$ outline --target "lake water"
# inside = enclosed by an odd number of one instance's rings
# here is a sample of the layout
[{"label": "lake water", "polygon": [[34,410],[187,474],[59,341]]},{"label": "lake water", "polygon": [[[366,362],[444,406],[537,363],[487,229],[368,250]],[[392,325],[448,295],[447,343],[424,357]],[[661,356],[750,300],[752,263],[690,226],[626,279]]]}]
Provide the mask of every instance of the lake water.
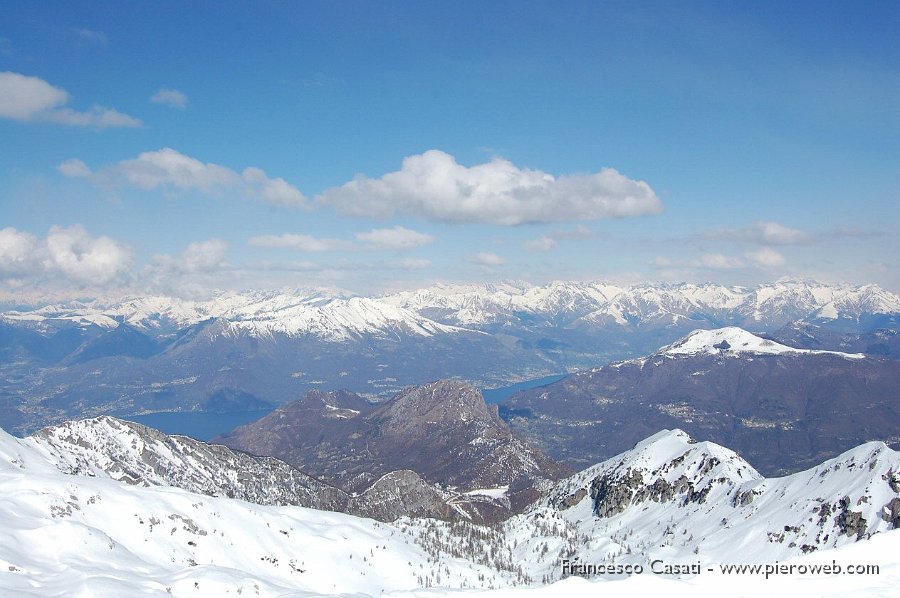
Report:
[{"label": "lake water", "polygon": [[555,375],[547,376],[540,378],[523,381],[510,386],[494,389],[482,389],[482,393],[487,404],[497,404],[521,390],[525,390],[553,383],[567,376],[569,374],[557,374]]},{"label": "lake water", "polygon": [[[161,413],[133,416],[128,416],[124,418],[159,430],[167,434],[175,434],[188,436],[205,441],[228,432],[239,426],[256,421],[269,414],[275,408],[240,412],[218,413],[196,412]],[[549,384],[557,381],[564,377],[564,373],[525,381],[506,387],[482,390],[485,400],[489,404],[498,404],[518,391]]]},{"label": "lake water", "polygon": [[239,426],[256,421],[269,414],[274,409],[256,410],[243,412],[221,413],[193,412],[160,413],[132,416],[128,416],[124,418],[159,430],[167,434],[175,434],[189,436],[199,440],[207,441],[215,437],[230,431]]}]

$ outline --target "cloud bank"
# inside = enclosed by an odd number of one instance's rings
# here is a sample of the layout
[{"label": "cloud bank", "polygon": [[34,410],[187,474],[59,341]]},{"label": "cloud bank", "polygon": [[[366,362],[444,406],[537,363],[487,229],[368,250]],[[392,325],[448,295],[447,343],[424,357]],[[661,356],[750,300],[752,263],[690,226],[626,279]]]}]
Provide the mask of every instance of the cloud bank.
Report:
[{"label": "cloud bank", "polygon": [[489,223],[507,226],[536,223],[630,217],[660,213],[664,207],[648,183],[630,179],[609,167],[592,174],[555,176],[538,170],[523,169],[500,157],[472,167],[460,165],[453,156],[438,150],[430,150],[422,154],[405,158],[399,171],[389,173],[377,179],[361,176],[341,186],[327,190],[317,197],[317,202],[347,215],[386,218],[397,214],[412,215],[432,221],[470,223]]}]

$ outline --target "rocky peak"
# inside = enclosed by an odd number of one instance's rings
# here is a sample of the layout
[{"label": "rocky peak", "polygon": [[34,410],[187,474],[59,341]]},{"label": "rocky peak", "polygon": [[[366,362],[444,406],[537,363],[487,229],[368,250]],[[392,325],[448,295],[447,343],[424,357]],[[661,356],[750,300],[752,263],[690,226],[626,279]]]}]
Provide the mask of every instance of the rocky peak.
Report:
[{"label": "rocky peak", "polygon": [[419,420],[435,423],[454,424],[458,422],[491,421],[496,419],[494,413],[488,408],[480,391],[467,382],[455,380],[442,380],[431,383],[407,388],[397,395],[391,402],[392,419],[401,419],[410,421]]}]

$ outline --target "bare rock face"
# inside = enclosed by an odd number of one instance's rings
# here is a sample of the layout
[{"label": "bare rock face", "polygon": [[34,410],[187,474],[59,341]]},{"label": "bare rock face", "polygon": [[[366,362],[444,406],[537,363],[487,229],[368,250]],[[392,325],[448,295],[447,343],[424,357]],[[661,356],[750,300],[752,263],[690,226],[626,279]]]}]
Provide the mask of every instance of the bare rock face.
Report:
[{"label": "bare rock face", "polygon": [[324,393],[312,392],[299,401],[281,408],[257,422],[237,429],[218,440],[233,448],[255,454],[274,456],[350,492],[359,492],[387,473],[402,469],[414,471],[427,481],[470,496],[479,496],[477,490],[505,487],[508,506],[500,510],[516,511],[538,497],[537,488],[547,481],[559,478],[571,471],[512,434],[495,409],[486,405],[480,392],[466,382],[444,380],[407,388],[388,401],[372,405],[352,393],[340,392]]}]

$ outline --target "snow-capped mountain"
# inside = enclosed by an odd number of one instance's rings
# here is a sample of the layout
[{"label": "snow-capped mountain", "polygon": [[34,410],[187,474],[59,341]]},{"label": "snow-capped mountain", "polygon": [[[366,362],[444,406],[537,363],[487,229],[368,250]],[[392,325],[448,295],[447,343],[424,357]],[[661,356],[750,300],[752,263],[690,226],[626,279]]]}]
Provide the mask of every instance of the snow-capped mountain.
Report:
[{"label": "snow-capped mountain", "polygon": [[696,330],[677,342],[661,349],[657,354],[670,355],[694,355],[703,354],[739,356],[743,354],[772,355],[803,355],[826,354],[836,355],[849,359],[864,359],[866,355],[859,353],[852,354],[832,351],[821,351],[795,348],[784,345],[771,340],[762,338],[738,327],[726,327],[721,329],[707,330]]},{"label": "snow-capped mountain", "polygon": [[878,441],[860,445],[809,470],[779,478],[765,478],[735,452],[710,442],[697,442],[681,430],[662,431],[640,442],[632,449],[559,482],[546,497],[520,518],[555,510],[589,540],[580,560],[587,562],[602,562],[611,559],[645,563],[655,559],[674,563],[693,553],[695,561],[770,562],[796,555],[845,545],[900,527],[900,454]]},{"label": "snow-capped mountain", "polygon": [[789,322],[808,317],[853,318],[865,314],[900,314],[900,297],[873,286],[829,285],[807,281],[780,281],[755,288],[721,286],[712,284],[639,285],[623,287],[602,283],[557,282],[537,287],[521,284],[441,286],[383,297],[384,301],[422,313],[428,313],[440,321],[466,325],[501,323],[515,317],[517,313],[562,317],[572,322],[632,325],[685,318],[697,321],[707,318],[746,324],[753,323],[772,331]]},{"label": "snow-capped mountain", "polygon": [[[52,456],[40,446],[0,433],[0,567],[0,593],[19,596],[70,595],[120,596],[142,593],[185,596],[211,595],[316,596],[343,594],[405,596],[424,593],[438,597],[476,588],[504,588],[502,596],[519,596],[512,586],[532,585],[525,596],[587,596],[605,592],[691,596],[732,592],[780,592],[796,588],[823,595],[891,595],[899,583],[900,456],[879,442],[862,445],[813,469],[784,478],[765,479],[733,452],[708,442],[696,442],[677,430],[655,434],[627,452],[559,482],[525,513],[493,527],[412,518],[389,523],[292,506],[262,506],[231,498],[205,496],[174,487],[132,485],[106,477],[65,474],[57,466],[67,444],[56,445],[61,452]],[[804,566],[806,574],[766,576],[748,571],[726,574],[721,567],[774,562]],[[878,567],[877,574],[840,576],[831,571],[817,574],[808,567],[835,563],[848,567]],[[630,575],[578,574],[578,565],[638,567],[644,572]]]},{"label": "snow-capped mountain", "polygon": [[457,376],[490,388],[651,353],[695,330],[739,326],[796,348],[897,357],[900,353],[900,297],[874,286],[827,285],[808,281],[781,281],[752,288],[686,284],[618,286],[612,284],[560,282],[539,286],[514,283],[491,285],[447,285],[377,297],[354,297],[318,290],[224,293],[204,302],[163,296],[96,300],[15,310],[0,314],[0,423],[17,432],[28,432],[51,423],[109,413],[126,416],[161,411],[237,411],[271,407],[291,401],[313,389],[351,388],[368,396],[387,398],[407,385]]},{"label": "snow-capped mountain", "polygon": [[713,330],[698,330],[648,356],[610,364],[570,375],[552,384],[516,393],[501,405],[501,413],[512,429],[546,450],[550,456],[579,468],[617,454],[658,428],[678,428],[735,448],[768,475],[798,471],[868,440],[881,440],[900,447],[900,362],[852,353],[796,349],[752,334],[739,328],[729,327]]},{"label": "snow-capped mountain", "polygon": [[101,301],[65,306],[54,305],[27,312],[12,311],[2,315],[9,322],[31,323],[45,328],[67,322],[82,326],[95,326],[112,329],[124,324],[147,331],[169,331],[189,327],[211,319],[227,321],[232,331],[246,331],[257,336],[280,334],[291,336],[311,335],[329,341],[341,341],[367,335],[395,335],[399,333],[422,336],[457,333],[456,328],[436,323],[412,311],[373,299],[361,297],[328,297],[317,294],[269,293],[227,293],[205,302],[185,301],[163,296],[127,299],[117,303]]}]

